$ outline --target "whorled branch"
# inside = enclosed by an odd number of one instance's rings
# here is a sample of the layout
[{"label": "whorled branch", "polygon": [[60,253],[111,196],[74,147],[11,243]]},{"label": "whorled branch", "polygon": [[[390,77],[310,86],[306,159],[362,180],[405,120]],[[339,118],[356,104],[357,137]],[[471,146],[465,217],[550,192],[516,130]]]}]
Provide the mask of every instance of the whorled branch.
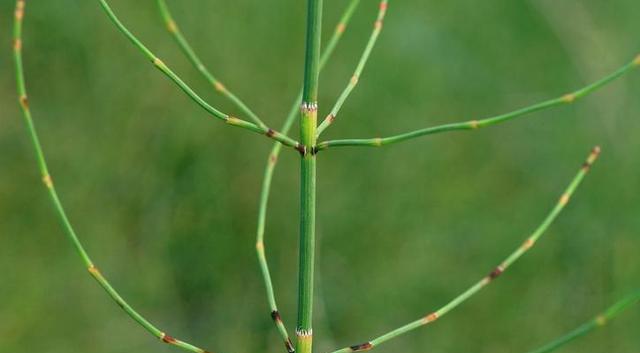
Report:
[{"label": "whorled branch", "polygon": [[120,307],[136,322],[151,334],[163,342],[195,353],[208,353],[203,349],[169,335],[151,323],[128,304],[113,287],[94,264],[77,235],[68,217],[55,188],[35,126],[29,106],[25,81],[22,56],[22,29],[26,0],[17,0],[16,5],[13,39],[14,38],[13,46],[19,102],[28,132],[30,136],[43,182],[47,190],[58,217],[68,238],[81,258],[85,266],[90,274],[116,303]]},{"label": "whorled branch", "polygon": [[634,60],[626,64],[614,72],[593,83],[568,94],[507,113],[483,119],[456,123],[452,123],[435,126],[387,137],[383,137],[360,139],[343,139],[324,141],[317,144],[313,151],[314,153],[332,147],[344,147],[348,146],[361,147],[378,147],[402,142],[423,136],[453,131],[468,130],[473,130],[502,123],[531,113],[562,105],[570,104],[594,92],[630,72],[635,68],[640,67],[640,54]]},{"label": "whorled branch", "polygon": [[587,159],[548,215],[527,239],[512,253],[496,267],[480,280],[465,291],[440,308],[428,314],[417,320],[407,324],[364,343],[350,346],[333,352],[334,353],[347,353],[365,351],[370,350],[392,339],[418,328],[434,322],[470,298],[497,278],[503,274],[503,272],[525,253],[532,248],[568,203],[571,197],[601,152],[599,147],[594,147]]}]

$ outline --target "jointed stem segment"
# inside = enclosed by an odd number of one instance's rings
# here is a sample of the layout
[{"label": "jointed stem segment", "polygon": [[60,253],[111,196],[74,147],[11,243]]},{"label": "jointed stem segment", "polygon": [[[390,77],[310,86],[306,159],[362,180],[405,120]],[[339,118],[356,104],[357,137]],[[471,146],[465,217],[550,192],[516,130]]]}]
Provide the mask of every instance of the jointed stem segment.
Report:
[{"label": "jointed stem segment", "polygon": [[161,60],[152,52],[134,35],[130,32],[118,18],[108,4],[106,0],[97,0],[109,18],[116,26],[154,65],[158,69],[170,79],[190,98],[211,115],[226,122],[231,125],[243,128],[256,133],[264,135],[277,141],[287,146],[300,150],[302,149],[302,145],[296,141],[281,133],[276,132],[270,128],[233,117],[220,111],[213,107],[204,100]]},{"label": "jointed stem segment", "polygon": [[[296,349],[299,353],[312,353],[312,323],[315,253],[315,218],[316,196],[316,155],[312,153],[303,153],[301,158],[300,181],[301,179],[300,210],[299,270],[298,285],[298,315],[296,333],[297,338]],[[307,15],[306,52],[305,56],[303,90],[301,106],[300,135],[300,141],[305,147],[305,151],[311,151],[316,142],[318,89],[322,19],[322,0],[308,0]]]},{"label": "jointed stem segment", "polygon": [[357,84],[372,51],[376,43],[383,26],[384,19],[388,5],[388,0],[382,0],[379,5],[379,9],[377,17],[374,23],[374,28],[364,51],[348,84],[340,96],[329,114],[318,127],[317,132],[317,137],[319,137],[324,130],[335,121],[338,113],[344,103]]},{"label": "jointed stem segment", "polygon": [[[290,352],[292,351],[291,342],[284,324],[277,307],[273,285],[265,253],[264,234],[265,230],[267,207],[272,179],[278,160],[282,145],[275,142],[268,156],[263,179],[259,205],[257,228],[256,250],[267,294],[267,297],[272,317],[280,334],[284,341],[286,349]],[[331,38],[323,51],[320,61],[320,71],[323,68],[332,54],[343,34],[360,0],[351,0],[349,4],[346,8]],[[286,118],[281,130],[285,135],[289,131],[295,119],[299,113],[299,103],[302,99],[302,90],[295,100]]]},{"label": "jointed stem segment", "polygon": [[566,334],[539,348],[527,353],[545,353],[553,351],[578,338],[585,335],[594,330],[604,326],[612,319],[625,310],[634,304],[640,302],[640,291],[636,291],[630,295],[620,300],[592,319]]},{"label": "jointed stem segment", "polygon": [[440,318],[467,300],[498,277],[511,265],[533,246],[565,207],[571,196],[577,188],[597,158],[600,152],[600,147],[595,147],[591,152],[587,159],[551,211],[539,226],[535,230],[532,235],[528,238],[510,255],[492,271],[475,284],[445,305],[433,312],[419,319],[387,333],[363,344],[348,347],[338,350],[332,353],[345,353],[369,350],[385,342],[415,329],[433,322]]},{"label": "jointed stem segment", "polygon": [[263,121],[238,97],[226,88],[207,68],[203,63],[187,40],[183,35],[175,21],[165,1],[166,0],[157,0],[157,4],[160,11],[161,15],[165,22],[167,29],[177,42],[183,52],[194,66],[212,86],[214,89],[232,102],[257,125],[262,128],[267,128]]},{"label": "jointed stem segment", "polygon": [[14,54],[16,73],[17,88],[20,106],[22,110],[26,126],[30,136],[43,182],[49,194],[51,201],[62,224],[64,231],[76,250],[91,275],[117,304],[134,320],[155,337],[168,344],[196,353],[207,353],[203,349],[169,336],[151,323],[130,306],[111,285],[94,264],[77,236],[73,227],[70,222],[56,191],[53,180],[49,172],[44,153],[34,124],[27,97],[22,56],[22,25],[24,16],[25,0],[17,0],[16,4],[14,28]]},{"label": "jointed stem segment", "polygon": [[636,58],[609,75],[572,93],[566,94],[560,97],[542,102],[504,114],[479,120],[474,120],[457,123],[445,124],[413,131],[393,136],[381,138],[355,139],[345,139],[324,141],[319,143],[314,150],[319,151],[332,147],[356,146],[365,147],[377,147],[401,142],[422,136],[452,131],[465,130],[473,130],[505,122],[518,117],[531,113],[561,105],[570,104],[581,98],[586,96],[610,83],[628,73],[640,65],[640,61]]}]

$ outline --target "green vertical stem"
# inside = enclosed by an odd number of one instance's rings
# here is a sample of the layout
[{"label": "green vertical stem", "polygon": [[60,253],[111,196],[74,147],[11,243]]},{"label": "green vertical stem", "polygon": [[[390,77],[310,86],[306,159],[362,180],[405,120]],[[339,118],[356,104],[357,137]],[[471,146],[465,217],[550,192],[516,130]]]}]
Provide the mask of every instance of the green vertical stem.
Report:
[{"label": "green vertical stem", "polygon": [[313,288],[315,233],[316,179],[316,157],[312,150],[316,142],[318,85],[320,62],[320,51],[322,8],[322,0],[308,0],[306,47],[300,129],[300,142],[305,147],[301,155],[301,194],[299,256],[298,300],[297,343],[296,349],[300,353],[312,353],[312,326]]},{"label": "green vertical stem", "polygon": [[195,353],[207,353],[205,350],[183,341],[177,339],[167,334],[155,326],[129,305],[112,286],[95,265],[89,256],[77,235],[69,219],[58,195],[52,178],[49,172],[45,156],[33,120],[28,101],[25,80],[22,56],[22,27],[26,2],[22,0],[18,0],[16,4],[13,37],[13,46],[16,74],[17,87],[19,102],[25,122],[35,153],[37,162],[41,175],[42,181],[47,190],[58,217],[69,240],[73,245],[75,249],[89,273],[125,313],[151,334],[163,342]]},{"label": "green vertical stem", "polygon": [[[264,238],[266,222],[267,209],[272,179],[278,160],[282,145],[279,143],[274,143],[268,157],[263,178],[262,187],[260,196],[257,227],[256,246],[257,256],[266,290],[269,307],[271,311],[271,316],[277,329],[281,336],[288,352],[294,351],[292,344],[290,339],[283,319],[278,309],[273,285],[265,251],[265,245]],[[320,71],[324,67],[335,49],[360,1],[361,0],[351,0],[342,15],[339,22],[335,28],[333,35],[324,48],[320,60]],[[302,94],[302,89],[294,102],[289,112],[281,129],[282,134],[287,134],[298,115]]]}]

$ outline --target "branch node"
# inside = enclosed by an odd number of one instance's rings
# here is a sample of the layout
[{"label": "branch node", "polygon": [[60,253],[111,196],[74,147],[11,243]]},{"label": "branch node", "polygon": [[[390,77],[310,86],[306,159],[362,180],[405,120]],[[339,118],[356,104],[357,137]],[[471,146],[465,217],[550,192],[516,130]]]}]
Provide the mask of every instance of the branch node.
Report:
[{"label": "branch node", "polygon": [[354,352],[359,352],[371,350],[373,348],[373,344],[369,342],[366,342],[364,343],[351,346],[350,347],[351,351]]},{"label": "branch node", "polygon": [[303,102],[300,109],[302,114],[304,115],[317,112],[317,102]]},{"label": "branch node", "polygon": [[13,45],[13,50],[16,52],[20,52],[22,48],[22,40],[19,38],[18,38],[14,40]]},{"label": "branch node", "polygon": [[26,110],[30,109],[29,108],[29,105],[28,98],[26,94],[24,94],[19,97],[19,99],[20,105]]},{"label": "branch node", "polygon": [[171,336],[170,336],[165,333],[161,333],[161,337],[159,338],[163,341],[162,342],[169,344],[176,344],[177,340]]},{"label": "branch node", "polygon": [[574,93],[570,93],[563,96],[562,97],[562,101],[565,103],[569,104],[574,102],[576,98],[576,96]]},{"label": "branch node", "polygon": [[53,187],[53,182],[51,177],[49,174],[45,174],[42,178],[42,180],[44,184],[48,189],[52,189]]}]

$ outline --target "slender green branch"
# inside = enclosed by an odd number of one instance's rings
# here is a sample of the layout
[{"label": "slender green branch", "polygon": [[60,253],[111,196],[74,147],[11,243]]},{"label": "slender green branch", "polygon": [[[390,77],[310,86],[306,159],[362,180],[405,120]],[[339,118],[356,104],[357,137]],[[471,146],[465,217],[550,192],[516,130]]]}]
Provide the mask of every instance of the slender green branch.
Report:
[{"label": "slender green branch", "polygon": [[242,100],[229,90],[209,71],[195,52],[192,47],[184,36],[174,20],[165,0],[157,0],[157,4],[161,15],[169,32],[174,38],[183,52],[192,64],[213,87],[218,92],[235,104],[238,108],[259,126],[263,128],[267,127],[264,123]]},{"label": "slender green branch", "polygon": [[585,335],[596,329],[603,327],[612,319],[625,310],[640,301],[640,291],[637,291],[620,300],[589,321],[579,326],[570,332],[539,348],[529,352],[530,353],[545,353],[553,351],[576,339]]},{"label": "slender green branch", "polygon": [[191,99],[211,115],[233,126],[236,126],[260,134],[264,135],[285,145],[296,149],[302,151],[303,147],[300,143],[283,134],[265,126],[261,126],[229,115],[222,112],[213,107],[205,101],[190,87],[173,71],[141,42],[138,38],[129,31],[119,19],[108,4],[106,0],[97,0],[109,18],[114,24],[134,45],[139,50],[153,63],[155,67],[168,77],[172,81]]},{"label": "slender green branch", "polygon": [[319,137],[326,128],[334,122],[342,106],[359,81],[361,75],[380,34],[383,27],[383,23],[388,5],[388,0],[382,0],[379,5],[379,9],[376,20],[374,23],[374,27],[364,51],[348,84],[339,97],[328,116],[326,117],[318,127],[316,137]]},{"label": "slender green branch", "polygon": [[364,351],[370,350],[385,342],[425,325],[432,323],[470,298],[498,277],[535,244],[564,208],[600,153],[600,147],[595,147],[587,159],[551,211],[538,227],[534,231],[531,236],[499,265],[487,275],[458,296],[442,307],[431,313],[419,319],[362,344],[355,345],[338,350],[332,353],[344,353]]},{"label": "slender green branch", "polygon": [[296,333],[297,338],[296,349],[299,353],[312,353],[312,326],[315,244],[316,192],[316,154],[311,152],[316,143],[318,89],[322,22],[322,0],[307,0],[307,22],[306,45],[300,127],[300,141],[305,147],[305,153],[301,153],[300,184],[300,229],[299,252],[298,305],[298,315]]},{"label": "slender green branch", "polygon": [[168,344],[196,353],[206,353],[206,351],[193,345],[170,336],[152,324],[129,305],[118,293],[101,273],[92,261],[78,237],[66,213],[55,188],[35,126],[29,106],[27,95],[22,58],[22,25],[24,16],[25,0],[17,0],[15,13],[13,50],[14,54],[16,73],[17,89],[19,97],[19,102],[25,122],[35,153],[37,162],[43,181],[56,212],[66,234],[90,274],[116,303],[135,321],[155,337]]},{"label": "slender green branch", "polygon": [[[273,174],[275,170],[282,145],[279,143],[274,143],[268,157],[263,179],[260,197],[258,214],[256,247],[257,255],[267,294],[268,303],[271,311],[271,315],[278,330],[285,343],[286,348],[290,353],[295,351],[293,347],[282,318],[278,310],[272,281],[265,252],[264,236],[266,220],[267,208],[272,180]],[[320,61],[320,71],[324,67],[326,63],[331,56],[347,26],[360,0],[351,0],[344,12],[331,38],[324,49]],[[284,134],[288,133],[295,119],[298,115],[299,108],[299,104],[302,99],[302,89],[290,109],[281,130]]]},{"label": "slender green branch", "polygon": [[623,66],[614,72],[599,80],[574,92],[504,114],[479,120],[473,120],[464,122],[445,124],[413,131],[388,137],[380,138],[356,139],[348,139],[332,140],[321,142],[316,146],[316,152],[331,147],[350,146],[377,147],[396,143],[427,135],[452,131],[465,130],[473,130],[505,122],[524,115],[557,106],[572,103],[579,99],[592,93],[628,73],[640,65],[640,55],[631,62]]}]

